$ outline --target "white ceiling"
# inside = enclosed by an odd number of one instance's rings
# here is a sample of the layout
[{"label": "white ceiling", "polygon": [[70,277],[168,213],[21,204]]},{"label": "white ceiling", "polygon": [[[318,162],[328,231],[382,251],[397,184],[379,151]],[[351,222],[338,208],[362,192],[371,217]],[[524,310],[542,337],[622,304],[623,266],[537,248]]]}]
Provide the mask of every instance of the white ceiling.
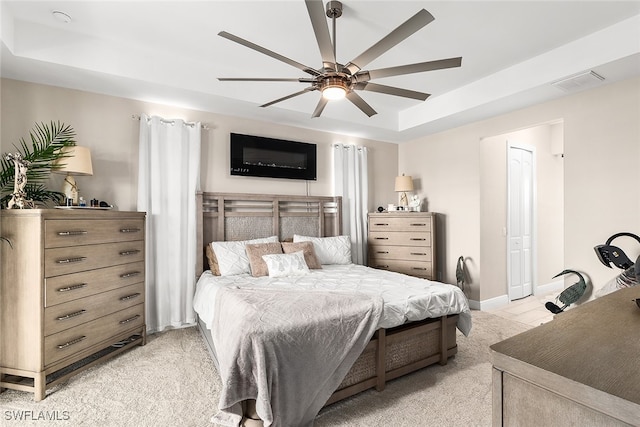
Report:
[{"label": "white ceiling", "polygon": [[[309,77],[298,69],[216,35],[225,30],[313,68],[321,68],[320,56],[304,1],[10,1],[2,0],[2,77],[11,78],[172,105],[393,142],[400,142],[567,94],[550,83],[591,69],[606,78],[600,85],[640,75],[640,1],[391,1],[343,1],[345,11],[337,21],[337,61],[347,63],[424,7],[436,19],[364,68],[373,69],[462,56],[462,67],[374,80],[379,83],[433,94],[424,102],[369,92],[358,92],[379,113],[370,119],[347,100],[330,102],[320,118],[310,118],[320,96],[317,90],[262,109],[259,105],[304,89],[305,83],[257,82],[219,82],[217,77]],[[73,17],[70,23],[59,22],[51,13],[56,9]]]}]

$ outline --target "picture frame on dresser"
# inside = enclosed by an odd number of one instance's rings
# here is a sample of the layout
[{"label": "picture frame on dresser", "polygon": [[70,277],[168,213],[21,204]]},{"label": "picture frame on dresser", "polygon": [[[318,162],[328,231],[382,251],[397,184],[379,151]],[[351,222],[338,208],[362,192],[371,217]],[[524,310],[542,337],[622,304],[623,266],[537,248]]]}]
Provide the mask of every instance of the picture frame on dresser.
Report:
[{"label": "picture frame on dresser", "polygon": [[0,391],[9,388],[33,393],[36,401],[45,399],[47,389],[92,366],[131,348],[146,343],[145,306],[145,213],[103,210],[32,209],[28,210],[5,210],[1,212],[0,236],[11,241],[11,245],[1,245],[0,328]]}]

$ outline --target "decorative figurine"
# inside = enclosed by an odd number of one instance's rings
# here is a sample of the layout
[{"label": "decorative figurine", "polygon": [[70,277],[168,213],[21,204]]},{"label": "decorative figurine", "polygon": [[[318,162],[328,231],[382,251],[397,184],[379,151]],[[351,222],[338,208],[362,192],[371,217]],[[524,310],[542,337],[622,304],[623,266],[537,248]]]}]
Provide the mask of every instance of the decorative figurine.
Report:
[{"label": "decorative figurine", "polygon": [[421,208],[422,202],[420,198],[417,194],[413,195],[412,195],[410,200],[409,205],[412,211],[419,212],[421,211]]},{"label": "decorative figurine", "polygon": [[13,161],[15,173],[14,184],[14,190],[6,208],[11,209],[15,208],[20,209],[32,209],[36,207],[32,200],[28,200],[24,189],[27,183],[27,178],[26,173],[31,163],[23,158],[20,153],[10,153],[6,155],[6,161]]}]

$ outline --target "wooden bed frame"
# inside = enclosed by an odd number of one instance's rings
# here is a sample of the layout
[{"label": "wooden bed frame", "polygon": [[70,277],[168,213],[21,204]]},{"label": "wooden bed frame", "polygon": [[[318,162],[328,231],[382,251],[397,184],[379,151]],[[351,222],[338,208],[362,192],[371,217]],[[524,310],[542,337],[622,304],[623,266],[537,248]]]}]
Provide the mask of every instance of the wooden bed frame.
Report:
[{"label": "wooden bed frame", "polygon": [[[207,264],[205,252],[206,245],[213,241],[224,241],[243,240],[277,235],[281,241],[292,238],[294,234],[323,237],[341,235],[341,197],[333,197],[243,194],[203,192],[197,194],[198,218],[198,232],[197,245],[203,256],[199,257],[196,272],[199,277]],[[458,314],[414,322],[390,329],[379,329],[325,406],[372,388],[382,392],[387,381],[436,363],[443,365],[457,353],[456,326]],[[202,323],[198,322],[215,361],[215,355],[210,332]]]}]

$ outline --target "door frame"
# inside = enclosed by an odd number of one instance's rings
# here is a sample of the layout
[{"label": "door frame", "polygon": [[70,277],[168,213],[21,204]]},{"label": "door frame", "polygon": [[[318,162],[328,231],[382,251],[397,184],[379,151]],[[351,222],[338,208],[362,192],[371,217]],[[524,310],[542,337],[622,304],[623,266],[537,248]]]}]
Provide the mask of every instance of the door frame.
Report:
[{"label": "door frame", "polygon": [[511,274],[511,263],[509,254],[510,246],[510,228],[509,228],[511,217],[510,201],[511,187],[511,171],[510,152],[512,148],[528,151],[532,153],[532,213],[531,221],[532,242],[531,248],[532,252],[532,265],[531,278],[532,284],[531,295],[535,295],[537,286],[537,189],[537,158],[535,146],[511,141],[507,139],[506,148],[507,175],[506,178],[507,183],[506,206],[506,252],[507,274],[506,278],[507,286],[507,293],[509,301],[513,300],[510,280]]}]

